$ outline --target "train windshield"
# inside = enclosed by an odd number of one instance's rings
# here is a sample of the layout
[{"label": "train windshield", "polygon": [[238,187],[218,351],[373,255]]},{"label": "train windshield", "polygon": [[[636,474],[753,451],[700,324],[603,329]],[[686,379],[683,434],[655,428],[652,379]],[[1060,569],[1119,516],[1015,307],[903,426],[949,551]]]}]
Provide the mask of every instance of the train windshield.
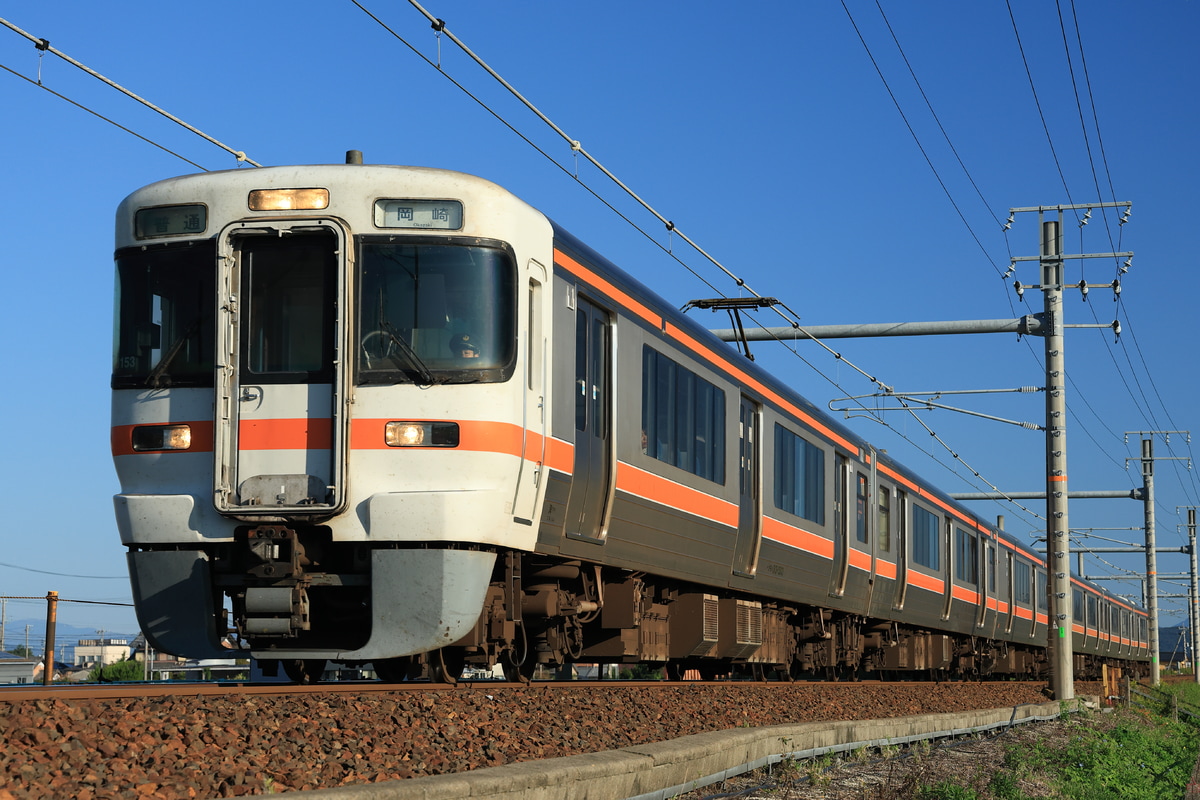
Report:
[{"label": "train windshield", "polygon": [[515,267],[510,253],[500,245],[456,244],[443,240],[363,240],[359,254],[359,328],[358,383],[407,383],[430,384],[504,381],[511,376],[515,362]]},{"label": "train windshield", "polygon": [[211,241],[123,251],[116,258],[116,302],[112,388],[164,388],[170,386],[212,386],[214,378],[214,331],[215,245]]}]

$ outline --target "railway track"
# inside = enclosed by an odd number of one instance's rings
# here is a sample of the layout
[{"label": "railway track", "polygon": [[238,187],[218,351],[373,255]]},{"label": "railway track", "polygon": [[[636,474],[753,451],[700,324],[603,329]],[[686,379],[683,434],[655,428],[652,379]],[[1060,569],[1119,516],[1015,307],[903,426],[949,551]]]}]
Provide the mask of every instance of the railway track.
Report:
[{"label": "railway track", "polygon": [[[757,686],[821,686],[833,691],[852,692],[856,686],[885,687],[911,687],[924,684],[919,682],[870,680],[847,682],[805,681],[780,682],[764,681],[690,681],[682,682],[617,680],[573,681],[540,681],[527,684],[494,680],[474,681],[463,680],[453,684],[430,682],[383,683],[374,681],[341,681],[315,684],[222,682],[134,682],[111,684],[68,684],[0,686],[0,703],[48,699],[79,700],[186,696],[263,695],[362,694],[462,691],[530,687],[546,689],[580,690],[614,687],[654,690],[681,686],[700,687]],[[1012,681],[1004,685],[1025,687],[1035,690],[1045,686],[1045,681]],[[965,686],[971,682],[948,682]]]},{"label": "railway track", "polygon": [[190,684],[31,688],[0,692],[0,734],[8,744],[0,759],[0,783],[16,798],[198,798],[251,795],[270,791],[325,788],[463,771],[509,763],[608,750],[673,739],[700,732],[810,721],[868,719],[1012,706],[1044,701],[1043,684],[973,683],[921,684],[848,683],[834,684],[728,682],[637,684],[609,681],[522,685],[489,682],[455,687],[425,683],[402,686],[365,683],[263,686]]}]

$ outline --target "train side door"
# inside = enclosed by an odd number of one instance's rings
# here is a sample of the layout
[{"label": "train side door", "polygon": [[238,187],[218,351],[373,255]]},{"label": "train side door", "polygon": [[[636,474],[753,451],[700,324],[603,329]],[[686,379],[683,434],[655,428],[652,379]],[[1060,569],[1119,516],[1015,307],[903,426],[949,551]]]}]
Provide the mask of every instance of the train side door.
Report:
[{"label": "train side door", "polygon": [[574,469],[566,517],[566,533],[570,537],[601,541],[606,532],[613,485],[611,371],[612,357],[612,334],[610,317],[607,312],[582,297],[578,297],[576,310],[574,407],[575,418]]},{"label": "train side door", "polygon": [[987,629],[989,592],[994,596],[994,569],[989,569],[989,555],[992,551],[992,544],[988,535],[982,529],[971,535],[978,541],[977,556],[978,591],[977,598],[978,605],[976,627]]},{"label": "train side door", "polygon": [[1005,621],[1004,632],[1008,634],[1012,634],[1015,615],[1016,596],[1015,587],[1015,569],[1014,554],[1006,548],[1004,558],[1005,570],[1003,584],[1006,590],[1007,602],[1007,613]]},{"label": "train side door", "polygon": [[847,495],[849,480],[849,459],[842,454],[835,452],[834,487],[834,555],[829,594],[834,597],[842,597],[845,592],[848,573],[849,528]]},{"label": "train side door", "polygon": [[909,518],[908,497],[906,492],[902,490],[896,490],[896,511],[895,516],[897,523],[897,539],[895,549],[897,564],[897,573],[892,608],[897,611],[903,611],[905,603],[908,583],[909,565],[909,551],[908,542]]},{"label": "train side door", "polygon": [[880,489],[878,481],[877,454],[873,448],[869,451],[870,474],[856,473],[856,505],[858,517],[856,525],[856,543],[864,547],[865,562],[860,556],[860,564],[867,571],[862,608],[864,614],[870,612],[877,575],[880,540],[879,533],[879,510],[876,504]]},{"label": "train side door", "polygon": [[760,405],[743,395],[740,405],[739,428],[739,515],[738,530],[733,561],[733,574],[752,578],[756,572],[761,543],[762,521],[760,422]]},{"label": "train side door", "polygon": [[238,225],[221,238],[215,456],[215,500],[218,510],[248,515],[276,515],[280,513],[323,513],[338,509],[345,503],[344,462],[347,422],[343,407],[347,391],[345,329],[337,310],[347,308],[345,282],[346,237],[333,223],[308,221],[302,226]]}]

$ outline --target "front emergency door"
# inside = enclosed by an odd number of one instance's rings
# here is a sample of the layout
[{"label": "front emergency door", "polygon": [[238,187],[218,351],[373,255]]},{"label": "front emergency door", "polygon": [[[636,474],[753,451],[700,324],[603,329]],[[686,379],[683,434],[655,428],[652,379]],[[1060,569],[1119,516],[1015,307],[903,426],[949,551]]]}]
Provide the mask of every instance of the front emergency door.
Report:
[{"label": "front emergency door", "polygon": [[225,293],[219,308],[223,320],[220,347],[224,362],[218,366],[217,466],[217,507],[242,514],[315,513],[339,507],[343,496],[341,458],[344,419],[339,409],[343,381],[338,312],[344,308],[341,274],[342,237],[331,226],[309,226],[302,229],[239,228],[225,241],[222,276]]}]

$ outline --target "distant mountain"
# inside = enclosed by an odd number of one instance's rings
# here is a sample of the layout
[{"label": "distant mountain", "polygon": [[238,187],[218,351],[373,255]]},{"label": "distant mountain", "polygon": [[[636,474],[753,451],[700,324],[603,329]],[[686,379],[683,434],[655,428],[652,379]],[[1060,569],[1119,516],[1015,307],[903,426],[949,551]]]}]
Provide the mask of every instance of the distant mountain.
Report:
[{"label": "distant mountain", "polygon": [[[41,652],[45,646],[45,619],[41,618],[7,619],[4,629],[4,650],[10,651],[15,647],[26,645],[26,626],[28,626],[28,641],[30,649],[35,653]],[[70,661],[70,654],[80,639],[93,639],[100,638],[95,628],[81,627],[58,622],[55,629],[55,649],[59,659],[63,659],[64,645]],[[131,644],[140,635],[138,631],[129,632],[104,629],[104,639],[124,639]]]},{"label": "distant mountain", "polygon": [[1175,627],[1159,628],[1159,646],[1160,658],[1164,663],[1168,661],[1175,662],[1187,659],[1191,654],[1192,645],[1191,638],[1191,630],[1186,626],[1177,626]]}]

